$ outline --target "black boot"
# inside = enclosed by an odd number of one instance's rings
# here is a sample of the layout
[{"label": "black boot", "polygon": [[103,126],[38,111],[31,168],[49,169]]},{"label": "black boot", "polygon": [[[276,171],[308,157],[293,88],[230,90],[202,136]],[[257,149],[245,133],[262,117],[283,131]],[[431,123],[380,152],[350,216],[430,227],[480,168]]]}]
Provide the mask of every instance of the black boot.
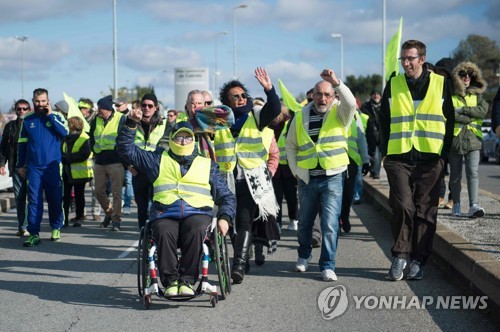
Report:
[{"label": "black boot", "polygon": [[255,264],[258,265],[263,265],[265,262],[265,257],[263,253],[263,244],[261,243],[256,243],[255,246]]},{"label": "black boot", "polygon": [[234,284],[239,284],[243,281],[245,274],[245,270],[248,259],[249,249],[251,242],[251,235],[249,231],[240,231],[235,238],[233,268],[232,266],[231,276]]}]

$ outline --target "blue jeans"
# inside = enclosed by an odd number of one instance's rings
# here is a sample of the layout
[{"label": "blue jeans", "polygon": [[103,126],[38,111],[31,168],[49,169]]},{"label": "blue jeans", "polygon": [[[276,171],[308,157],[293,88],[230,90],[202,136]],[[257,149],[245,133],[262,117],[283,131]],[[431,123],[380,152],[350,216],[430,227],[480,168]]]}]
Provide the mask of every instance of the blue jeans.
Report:
[{"label": "blue jeans", "polygon": [[13,176],[13,183],[15,198],[17,214],[18,224],[18,231],[26,230],[27,228],[26,208],[27,204],[27,184],[26,179],[23,179],[16,171]]},{"label": "blue jeans", "polygon": [[132,175],[130,171],[129,170],[125,170],[125,177],[124,184],[125,184],[122,190],[123,203],[123,207],[131,207],[131,202],[134,196],[134,192],[132,182]]},{"label": "blue jeans", "polygon": [[319,261],[320,272],[328,269],[335,270],[335,257],[337,249],[339,225],[339,217],[341,209],[345,172],[342,173],[333,176],[321,177],[311,177],[308,185],[301,179],[298,184],[300,206],[299,210],[298,237],[299,246],[298,251],[299,258],[307,259],[311,256],[312,248],[312,233],[315,218],[321,207],[321,222],[322,240],[321,253]]},{"label": "blue jeans", "polygon": [[466,155],[459,155],[456,150],[452,149],[451,150],[448,157],[450,168],[450,179],[449,181],[451,194],[454,202],[461,203],[460,199],[462,172],[462,166],[464,159],[469,201],[469,207],[478,203],[478,186],[479,184],[478,173],[480,158],[480,150],[469,151]]}]

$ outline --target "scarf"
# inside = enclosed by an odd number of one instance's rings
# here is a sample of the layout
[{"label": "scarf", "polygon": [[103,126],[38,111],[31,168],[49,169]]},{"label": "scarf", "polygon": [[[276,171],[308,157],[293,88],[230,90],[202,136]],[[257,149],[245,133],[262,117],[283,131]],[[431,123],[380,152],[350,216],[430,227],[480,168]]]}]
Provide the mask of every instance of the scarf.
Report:
[{"label": "scarf", "polygon": [[253,104],[252,100],[248,100],[246,105],[239,107],[233,109],[234,114],[236,119],[234,124],[231,128],[231,131],[236,132],[234,131],[239,132],[244,124],[248,117],[249,112],[253,109]]},{"label": "scarf", "polygon": [[279,206],[276,200],[272,183],[272,176],[265,163],[253,169],[243,169],[246,182],[253,199],[259,208],[259,216],[262,220],[267,221],[268,216],[277,216],[279,210]]}]

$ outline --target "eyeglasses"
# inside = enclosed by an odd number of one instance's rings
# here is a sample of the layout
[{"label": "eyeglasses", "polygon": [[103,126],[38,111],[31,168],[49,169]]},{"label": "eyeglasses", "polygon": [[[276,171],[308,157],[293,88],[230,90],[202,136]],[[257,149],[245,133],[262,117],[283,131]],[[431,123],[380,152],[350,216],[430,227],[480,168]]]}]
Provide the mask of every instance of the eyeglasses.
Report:
[{"label": "eyeglasses", "polygon": [[116,106],[117,108],[123,106],[121,105],[125,105],[123,103],[121,104],[115,104],[115,108]]},{"label": "eyeglasses", "polygon": [[144,108],[148,108],[150,109],[155,107],[155,105],[153,104],[147,104],[143,103],[141,106]]},{"label": "eyeglasses", "polygon": [[409,56],[407,57],[401,57],[397,60],[399,60],[403,63],[407,61],[410,62],[411,62],[416,59],[420,57],[421,56]]},{"label": "eyeglasses", "polygon": [[174,117],[177,115],[173,114],[169,114],[166,116],[170,117]]},{"label": "eyeglasses", "polygon": [[463,70],[458,73],[459,77],[460,77],[464,78],[468,76],[468,77],[472,78],[476,76],[471,72],[463,71]]},{"label": "eyeglasses", "polygon": [[213,104],[211,103],[214,101],[205,101],[205,105],[209,106]]},{"label": "eyeglasses", "polygon": [[178,136],[173,138],[173,141],[177,143],[186,142],[184,143],[189,143],[193,142],[193,137],[191,136]]},{"label": "eyeglasses", "polygon": [[243,94],[236,94],[231,96],[231,97],[234,101],[238,101],[240,98],[243,99],[248,99],[249,97],[250,96],[246,93],[241,93]]},{"label": "eyeglasses", "polygon": [[17,107],[16,110],[19,111],[25,111],[29,110],[29,107]]},{"label": "eyeglasses", "polygon": [[334,95],[334,94],[325,93],[316,92],[315,91],[314,96],[320,98],[326,97],[324,98],[329,99],[335,96]]}]

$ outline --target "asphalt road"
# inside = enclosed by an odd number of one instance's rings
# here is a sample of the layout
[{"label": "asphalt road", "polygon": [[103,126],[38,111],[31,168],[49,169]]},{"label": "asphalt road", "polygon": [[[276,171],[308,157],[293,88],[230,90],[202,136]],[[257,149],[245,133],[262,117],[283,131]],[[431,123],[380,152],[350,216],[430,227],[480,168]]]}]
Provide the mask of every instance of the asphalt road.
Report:
[{"label": "asphalt road", "polygon": [[[436,302],[438,297],[463,296],[470,295],[432,264],[426,266],[424,280],[392,282],[385,278],[390,264],[389,251],[392,242],[388,223],[371,205],[354,206],[352,233],[340,238],[336,272],[339,277],[337,282],[322,282],[318,268],[319,249],[315,249],[309,271],[304,273],[294,272],[297,245],[295,233],[284,229],[277,253],[268,257],[265,265],[259,268],[252,263],[251,271],[242,284],[234,286],[232,294],[215,308],[211,308],[207,295],[187,302],[175,302],[155,298],[151,310],[145,310],[136,290],[136,250],[134,246],[138,236],[135,214],[124,218],[122,232],[99,229],[97,222],[90,222],[81,228],[63,229],[61,242],[51,243],[48,222],[44,220],[41,235],[43,243],[36,248],[22,248],[22,240],[15,236],[16,226],[14,213],[2,213],[0,222],[0,331],[122,331],[171,330],[190,331],[195,330],[310,331],[361,331],[398,330],[433,331],[439,330],[470,331],[492,331],[499,329],[486,310],[438,309],[435,304],[422,308],[402,309],[400,304],[393,309],[370,309],[384,296],[400,299],[406,308],[414,297],[431,299]],[[337,286],[336,290],[345,289],[344,298],[338,296],[334,309],[340,312],[342,302],[347,305],[346,311],[337,317],[327,320],[318,307],[318,298]],[[368,300],[355,307],[364,295]]]}]

